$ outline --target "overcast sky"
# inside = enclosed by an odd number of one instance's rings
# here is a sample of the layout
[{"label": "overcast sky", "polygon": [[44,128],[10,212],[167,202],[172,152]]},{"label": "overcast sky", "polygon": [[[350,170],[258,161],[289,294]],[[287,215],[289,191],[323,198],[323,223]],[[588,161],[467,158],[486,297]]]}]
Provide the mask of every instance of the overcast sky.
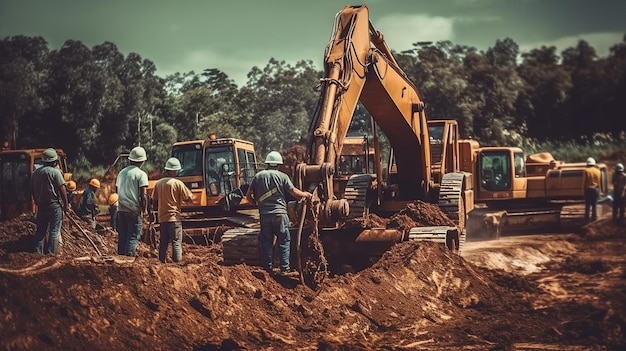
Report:
[{"label": "overcast sky", "polygon": [[[0,38],[17,35],[41,36],[48,42],[50,49],[59,49],[67,39],[78,40],[89,47],[108,41],[113,42],[124,55],[134,52],[156,63],[157,75],[164,77],[175,72],[201,71],[206,68],[216,68],[226,73],[241,87],[246,81],[246,75],[253,66],[264,67],[271,57],[291,63],[305,59],[313,61],[318,69],[322,69],[323,52],[331,34],[334,17],[348,2],[344,0],[151,0],[0,0]],[[622,41],[626,31],[626,0],[370,0],[359,4],[367,4],[374,27],[383,33],[390,48],[396,51],[411,49],[414,42],[449,40],[455,44],[472,46],[482,50],[492,47],[497,39],[512,38],[524,52],[543,45],[556,46],[560,50],[575,45],[580,38],[588,41],[602,57],[607,55],[611,46]]]}]

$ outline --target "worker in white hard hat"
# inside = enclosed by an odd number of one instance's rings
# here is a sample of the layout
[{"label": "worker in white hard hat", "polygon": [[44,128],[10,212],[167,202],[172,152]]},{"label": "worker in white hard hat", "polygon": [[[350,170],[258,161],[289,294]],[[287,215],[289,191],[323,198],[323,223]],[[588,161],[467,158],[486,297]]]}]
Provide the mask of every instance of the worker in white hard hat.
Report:
[{"label": "worker in white hard hat", "polygon": [[148,201],[147,196],[148,178],[147,173],[140,168],[147,159],[146,152],[144,147],[138,146],[132,149],[128,157],[130,164],[119,172],[116,182],[116,192],[118,196],[119,205],[117,217],[117,230],[119,235],[118,244],[118,255],[135,256],[136,250],[142,231],[143,218],[148,216]]},{"label": "worker in white hard hat", "polygon": [[584,218],[585,222],[589,222],[590,216],[592,221],[597,221],[597,206],[600,192],[601,172],[596,166],[596,162],[593,157],[589,157],[586,162],[586,167],[583,174],[583,186],[585,202],[585,213]]},{"label": "worker in white hard hat", "polygon": [[[32,174],[30,182],[32,196],[34,201],[37,206],[35,240],[35,249],[37,253],[44,254],[42,253],[56,254],[57,248],[59,243],[63,214],[69,211],[66,186],[63,175],[60,170],[56,167],[58,158],[57,151],[53,148],[48,148],[42,152],[42,159],[43,165],[35,170]],[[49,227],[49,237],[46,244],[46,232]]]},{"label": "worker in white hard hat", "polygon": [[626,194],[626,175],[624,172],[624,165],[621,163],[616,164],[614,173],[612,178],[613,188],[613,201],[612,216],[613,220],[617,220],[620,224],[624,224],[624,214]]},{"label": "worker in white hard hat", "polygon": [[159,259],[162,263],[166,263],[168,247],[170,242],[172,243],[172,252],[171,257],[173,262],[179,262],[182,258],[182,238],[183,234],[182,227],[182,203],[187,202],[192,200],[192,193],[184,183],[175,177],[181,168],[181,163],[177,158],[171,157],[166,162],[165,166],[166,176],[158,181],[152,194],[152,208],[158,208],[158,220],[160,224]]},{"label": "worker in white hard hat", "polygon": [[298,276],[299,272],[292,272],[290,265],[290,234],[289,229],[290,225],[287,213],[287,202],[286,197],[288,193],[297,199],[311,198],[312,194],[295,187],[289,177],[284,173],[278,170],[278,166],[283,163],[282,156],[277,151],[272,151],[267,156],[265,162],[269,169],[257,173],[253,179],[246,194],[247,201],[257,204],[259,209],[261,231],[259,239],[261,250],[261,262],[266,271],[273,274],[274,270],[273,248],[274,236],[277,238],[276,242],[279,248],[280,269],[279,274],[285,276]]}]

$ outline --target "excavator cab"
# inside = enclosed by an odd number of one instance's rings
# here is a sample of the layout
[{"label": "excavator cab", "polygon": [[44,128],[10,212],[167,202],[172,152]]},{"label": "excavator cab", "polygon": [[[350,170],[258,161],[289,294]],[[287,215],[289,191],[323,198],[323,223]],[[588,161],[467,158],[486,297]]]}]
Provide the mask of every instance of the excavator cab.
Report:
[{"label": "excavator cab", "polygon": [[232,211],[247,203],[244,196],[248,186],[257,171],[254,145],[250,142],[232,138],[217,138],[213,134],[205,140],[184,141],[175,143],[172,148],[172,156],[179,159],[182,167],[177,176],[193,193],[193,202],[183,204],[183,210],[187,212],[206,212],[214,210]]},{"label": "excavator cab", "polygon": [[523,198],[527,196],[526,192],[528,188],[524,154],[521,149],[512,147],[489,147],[485,148],[481,148],[477,156],[475,170],[477,176],[478,196],[479,200],[504,200],[518,198]]}]

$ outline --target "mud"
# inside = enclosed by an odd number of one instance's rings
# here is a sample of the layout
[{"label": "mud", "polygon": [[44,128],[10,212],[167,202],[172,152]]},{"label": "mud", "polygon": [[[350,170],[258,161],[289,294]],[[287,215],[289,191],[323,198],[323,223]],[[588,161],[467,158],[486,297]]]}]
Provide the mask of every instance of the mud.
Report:
[{"label": "mud", "polygon": [[[616,350],[625,348],[626,230],[609,220],[602,220],[586,227],[581,233],[504,237],[500,240],[467,242],[462,256],[452,254],[441,245],[430,242],[404,242],[395,246],[370,267],[357,273],[329,277],[318,291],[309,290],[296,279],[271,276],[258,267],[242,265],[223,266],[220,245],[202,246],[183,244],[183,263],[160,264],[149,245],[140,242],[137,258],[130,259],[114,255],[117,237],[113,231],[100,235],[64,220],[62,252],[54,257],[32,253],[34,224],[25,216],[0,224],[0,350],[81,349],[105,350],[122,349],[231,350],[236,349],[319,350],[466,350]],[[87,237],[96,243],[103,255],[98,255]]]}]

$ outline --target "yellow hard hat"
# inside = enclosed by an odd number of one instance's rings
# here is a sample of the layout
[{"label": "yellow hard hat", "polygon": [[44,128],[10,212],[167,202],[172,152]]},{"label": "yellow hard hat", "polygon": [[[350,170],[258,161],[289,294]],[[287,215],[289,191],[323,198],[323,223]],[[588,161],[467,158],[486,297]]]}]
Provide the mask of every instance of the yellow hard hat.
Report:
[{"label": "yellow hard hat", "polygon": [[67,186],[67,190],[71,191],[75,191],[77,186],[75,182],[71,180],[67,183],[66,188]]},{"label": "yellow hard hat", "polygon": [[111,205],[117,202],[118,200],[118,195],[117,193],[113,193],[109,196],[108,201],[109,205]]},{"label": "yellow hard hat", "polygon": [[94,178],[90,180],[89,185],[95,188],[100,188],[100,181],[97,179]]}]

